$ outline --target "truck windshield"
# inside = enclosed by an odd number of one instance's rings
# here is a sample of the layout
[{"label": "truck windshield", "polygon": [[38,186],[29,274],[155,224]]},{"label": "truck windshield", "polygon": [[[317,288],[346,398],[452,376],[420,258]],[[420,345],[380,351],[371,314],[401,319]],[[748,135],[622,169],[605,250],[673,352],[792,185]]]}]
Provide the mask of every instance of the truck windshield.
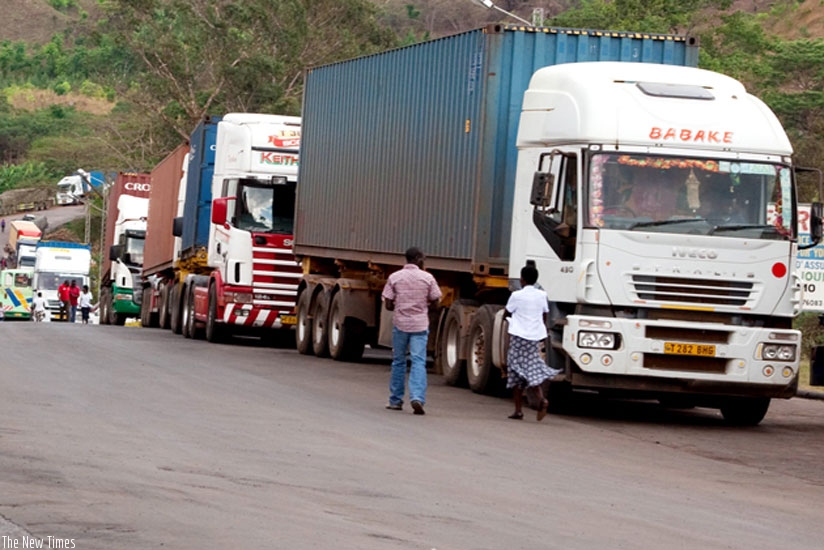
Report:
[{"label": "truck windshield", "polygon": [[37,290],[57,290],[60,285],[65,281],[70,281],[75,280],[80,285],[84,284],[84,275],[76,274],[71,274],[43,272],[37,274]]},{"label": "truck windshield", "polygon": [[126,241],[125,258],[127,258],[130,264],[142,266],[143,265],[145,238],[128,237]]},{"label": "truck windshield", "polygon": [[685,234],[701,234],[776,240],[795,238],[794,198],[790,166],[760,162],[747,162],[705,158],[669,157],[611,153],[592,155],[589,162],[587,226],[610,230],[648,231]]},{"label": "truck windshield", "polygon": [[237,204],[237,228],[247,231],[254,232],[282,234],[292,234],[293,230],[295,194],[295,183],[291,182],[278,185],[265,185],[253,180],[241,180],[239,188]]}]

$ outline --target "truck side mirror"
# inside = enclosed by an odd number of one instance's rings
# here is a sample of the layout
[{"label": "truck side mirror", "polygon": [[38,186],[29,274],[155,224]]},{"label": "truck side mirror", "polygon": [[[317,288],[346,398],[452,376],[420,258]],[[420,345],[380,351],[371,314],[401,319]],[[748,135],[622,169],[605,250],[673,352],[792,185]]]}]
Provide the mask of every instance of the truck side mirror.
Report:
[{"label": "truck side mirror", "polygon": [[554,175],[549,173],[541,172],[535,172],[533,179],[533,184],[530,199],[530,205],[545,207],[549,205],[551,191],[554,186]]},{"label": "truck side mirror", "polygon": [[109,259],[112,261],[116,261],[120,259],[124,251],[124,245],[111,245],[109,253]]},{"label": "truck side mirror", "polygon": [[173,221],[172,229],[172,233],[174,237],[182,237],[183,231],[183,221],[184,221],[183,217],[176,217]]},{"label": "truck side mirror", "polygon": [[818,202],[811,203],[810,232],[812,242],[816,243],[820,242],[824,233],[824,203]]},{"label": "truck side mirror", "polygon": [[223,225],[227,222],[228,206],[228,202],[231,198],[225,197],[213,199],[212,205],[211,218],[211,223],[218,225]]}]

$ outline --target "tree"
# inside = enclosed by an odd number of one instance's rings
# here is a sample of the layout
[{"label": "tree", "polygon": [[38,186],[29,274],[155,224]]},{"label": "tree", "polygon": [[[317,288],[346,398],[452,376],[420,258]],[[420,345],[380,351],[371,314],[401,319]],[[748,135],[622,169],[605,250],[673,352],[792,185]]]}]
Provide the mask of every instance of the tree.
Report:
[{"label": "tree", "polygon": [[159,116],[182,136],[188,136],[192,128],[204,115],[234,111],[259,111],[299,114],[304,71],[307,67],[376,52],[396,44],[396,36],[377,23],[375,7],[365,0],[244,0],[105,0],[104,7],[109,15],[109,24],[123,45],[133,50],[145,70],[136,75],[124,92],[150,116]]}]

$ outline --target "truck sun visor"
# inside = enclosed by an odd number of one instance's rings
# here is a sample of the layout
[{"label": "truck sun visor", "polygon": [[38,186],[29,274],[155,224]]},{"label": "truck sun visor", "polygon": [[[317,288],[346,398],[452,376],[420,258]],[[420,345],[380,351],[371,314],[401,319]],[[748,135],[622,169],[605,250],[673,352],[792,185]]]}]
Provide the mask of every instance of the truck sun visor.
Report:
[{"label": "truck sun visor", "polygon": [[636,85],[642,92],[649,96],[658,97],[706,100],[714,100],[715,98],[710,89],[697,85],[660,83],[652,82],[637,82]]}]

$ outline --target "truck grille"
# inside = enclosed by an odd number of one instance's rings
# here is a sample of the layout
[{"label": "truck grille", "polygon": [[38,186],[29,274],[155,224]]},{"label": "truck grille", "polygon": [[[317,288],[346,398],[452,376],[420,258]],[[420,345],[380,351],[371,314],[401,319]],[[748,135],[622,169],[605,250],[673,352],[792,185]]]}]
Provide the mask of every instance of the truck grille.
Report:
[{"label": "truck grille", "polygon": [[756,300],[758,292],[753,282],[713,279],[696,279],[651,275],[632,275],[632,291],[638,300],[665,302],[671,302],[721,306],[752,306]]},{"label": "truck grille", "polygon": [[254,291],[253,303],[264,307],[277,309],[284,312],[290,312],[294,310],[298,285],[302,275],[301,265],[295,260],[292,249],[253,247],[253,273],[252,284]]}]

